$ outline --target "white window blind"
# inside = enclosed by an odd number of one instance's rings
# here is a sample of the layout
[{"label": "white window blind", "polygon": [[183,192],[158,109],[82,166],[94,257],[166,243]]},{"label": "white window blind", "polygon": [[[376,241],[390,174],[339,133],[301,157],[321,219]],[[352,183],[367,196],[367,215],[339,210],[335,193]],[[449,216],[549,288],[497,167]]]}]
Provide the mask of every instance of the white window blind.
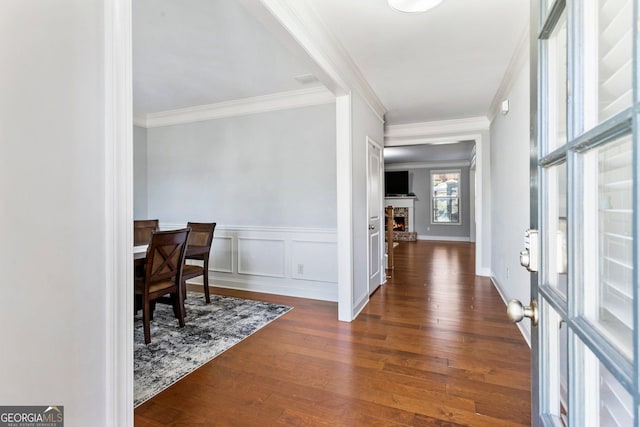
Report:
[{"label": "white window blind", "polygon": [[599,31],[598,42],[599,47],[598,52],[598,87],[598,121],[601,122],[629,107],[632,102],[632,53],[633,37],[632,24],[633,8],[631,0],[601,0],[598,12],[598,27]]},{"label": "white window blind", "polygon": [[599,234],[599,274],[600,292],[598,304],[599,308],[597,324],[603,328],[609,338],[618,345],[622,352],[632,359],[633,303],[633,265],[632,214],[633,210],[632,183],[632,148],[631,137],[627,136],[619,141],[609,144],[597,150],[598,154]]}]

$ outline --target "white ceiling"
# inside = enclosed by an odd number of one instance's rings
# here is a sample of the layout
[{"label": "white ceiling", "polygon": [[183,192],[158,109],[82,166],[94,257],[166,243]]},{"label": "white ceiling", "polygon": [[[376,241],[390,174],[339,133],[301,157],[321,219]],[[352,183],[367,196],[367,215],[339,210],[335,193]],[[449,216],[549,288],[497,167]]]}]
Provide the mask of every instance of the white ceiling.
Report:
[{"label": "white ceiling", "polygon": [[427,12],[413,15],[397,12],[387,6],[386,0],[304,0],[316,10],[328,27],[337,37],[353,59],[388,111],[385,117],[388,124],[412,123],[485,116],[521,37],[527,27],[529,0],[444,0],[442,4]]},{"label": "white ceiling", "polygon": [[310,58],[294,54],[236,0],[134,0],[133,5],[133,112],[137,115],[216,103],[307,88],[314,85],[302,85],[293,77],[309,73],[312,68]]},{"label": "white ceiling", "polygon": [[[387,125],[458,119],[486,116],[513,54],[527,26],[529,0],[446,0],[433,10],[417,15],[403,14],[390,9],[384,0],[290,0],[307,4],[317,15],[348,53],[388,111],[385,117]],[[254,0],[134,0],[133,5],[133,74],[134,114],[138,115],[211,104],[307,88],[311,85],[300,84],[294,77],[315,72],[319,67],[290,40],[282,40],[282,32],[273,31],[274,22],[264,22],[265,17],[255,15]],[[445,158],[447,150],[466,156],[452,144],[424,149]]]}]

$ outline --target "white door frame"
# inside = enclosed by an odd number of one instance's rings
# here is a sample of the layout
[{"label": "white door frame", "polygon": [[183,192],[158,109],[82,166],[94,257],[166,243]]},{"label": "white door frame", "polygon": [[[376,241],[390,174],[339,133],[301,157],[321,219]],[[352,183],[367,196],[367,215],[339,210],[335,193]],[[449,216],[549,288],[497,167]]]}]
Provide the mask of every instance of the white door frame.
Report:
[{"label": "white door frame", "polygon": [[133,209],[132,68],[131,0],[107,0],[104,9],[104,50],[105,146],[104,171],[105,183],[105,248],[105,318],[106,339],[105,346],[107,365],[105,375],[104,425],[133,426],[133,292],[132,233]]},{"label": "white door frame", "polygon": [[[483,215],[483,210],[490,207],[483,204],[484,197],[491,194],[485,194],[485,189],[490,190],[487,183],[490,181],[489,176],[482,178],[489,170],[485,171],[486,161],[484,154],[488,149],[488,144],[483,137],[483,134],[475,131],[488,131],[489,122],[486,118],[470,120],[466,123],[447,124],[447,132],[443,133],[442,129],[445,125],[438,123],[423,123],[421,128],[414,125],[406,125],[408,130],[402,129],[403,125],[399,125],[396,129],[388,130],[385,136],[385,147],[393,147],[430,144],[453,140],[462,141],[475,140],[475,152],[476,186],[475,199],[470,203],[475,204],[475,238],[476,248],[475,263],[476,275],[490,277],[491,273],[490,263],[491,250],[490,217]],[[467,132],[461,132],[465,128]],[[487,224],[482,223],[486,220]]]}]

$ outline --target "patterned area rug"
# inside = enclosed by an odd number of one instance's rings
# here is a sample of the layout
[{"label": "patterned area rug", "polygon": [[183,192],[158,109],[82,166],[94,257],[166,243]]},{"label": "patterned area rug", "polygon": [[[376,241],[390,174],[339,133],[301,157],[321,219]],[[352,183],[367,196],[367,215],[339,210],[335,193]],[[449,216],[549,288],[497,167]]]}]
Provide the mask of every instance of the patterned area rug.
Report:
[{"label": "patterned area rug", "polygon": [[157,304],[151,324],[151,344],[145,345],[140,311],[135,320],[134,343],[134,407],[136,407],[269,323],[293,308],[288,306],[216,295],[211,295],[211,304],[205,304],[203,294],[189,292],[185,305],[186,315],[184,328],[180,328],[170,305]]}]

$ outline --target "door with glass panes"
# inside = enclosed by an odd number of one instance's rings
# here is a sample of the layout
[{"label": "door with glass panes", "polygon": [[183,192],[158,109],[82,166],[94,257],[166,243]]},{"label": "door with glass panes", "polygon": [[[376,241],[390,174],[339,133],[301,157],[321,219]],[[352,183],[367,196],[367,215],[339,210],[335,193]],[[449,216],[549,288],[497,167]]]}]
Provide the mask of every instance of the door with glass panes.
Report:
[{"label": "door with glass panes", "polygon": [[639,426],[640,384],[638,377],[639,328],[638,261],[638,111],[638,6],[639,0],[532,0],[531,82],[532,90],[531,229],[527,235],[522,261],[531,270],[531,305],[523,308],[518,302],[510,302],[510,313],[515,320],[530,316],[537,326],[532,329],[532,405],[534,425],[555,426]]}]

